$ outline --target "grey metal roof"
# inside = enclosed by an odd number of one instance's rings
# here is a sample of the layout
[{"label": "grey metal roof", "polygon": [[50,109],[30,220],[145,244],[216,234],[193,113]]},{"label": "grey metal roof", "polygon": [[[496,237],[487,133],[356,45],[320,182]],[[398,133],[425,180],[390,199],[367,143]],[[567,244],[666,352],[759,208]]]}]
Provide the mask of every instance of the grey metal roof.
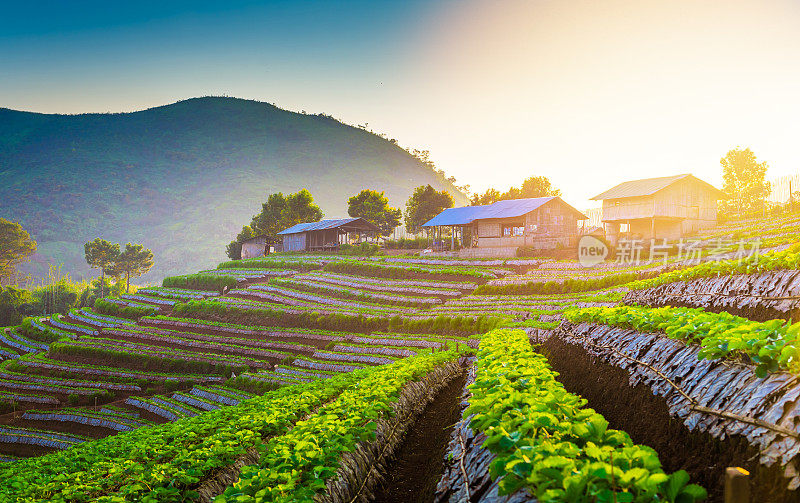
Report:
[{"label": "grey metal roof", "polygon": [[314,231],[332,229],[340,227],[357,222],[365,229],[374,230],[378,230],[374,225],[359,217],[356,218],[330,219],[315,222],[301,223],[297,224],[277,233],[279,235],[300,233],[310,231]]},{"label": "grey metal roof", "polygon": [[421,226],[424,227],[467,225],[476,220],[510,218],[522,216],[533,211],[547,203],[556,199],[579,215],[580,219],[586,219],[587,217],[566,203],[558,197],[542,197],[538,198],[515,199],[499,201],[489,205],[460,207],[446,209]]},{"label": "grey metal roof", "polygon": [[602,193],[589,199],[594,200],[612,199],[652,195],[666,188],[676,182],[686,178],[691,178],[716,192],[718,196],[722,197],[721,191],[704,181],[697,178],[690,174],[682,174],[673,176],[652,178],[623,182]]}]

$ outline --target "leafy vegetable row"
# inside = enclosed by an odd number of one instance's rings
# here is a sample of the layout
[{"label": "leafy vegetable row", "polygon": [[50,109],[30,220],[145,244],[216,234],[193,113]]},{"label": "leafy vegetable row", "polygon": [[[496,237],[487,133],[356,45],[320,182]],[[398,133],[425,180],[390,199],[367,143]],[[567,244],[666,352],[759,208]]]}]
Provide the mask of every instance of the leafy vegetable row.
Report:
[{"label": "leafy vegetable row", "polygon": [[379,367],[355,386],[344,391],[337,399],[322,407],[306,420],[297,423],[288,434],[274,438],[266,446],[259,465],[242,468],[239,480],[218,498],[218,502],[231,502],[310,501],[325,488],[327,480],[336,474],[342,455],[354,449],[359,442],[375,439],[376,421],[390,411],[404,385],[428,373],[438,365],[456,357],[456,351],[429,353],[400,361],[384,367]]},{"label": "leafy vegetable row", "polygon": [[634,444],[626,433],[608,428],[608,423],[602,416],[586,406],[586,400],[568,392],[556,379],[545,358],[532,349],[525,333],[519,330],[495,330],[482,338],[477,357],[475,383],[470,386],[472,396],[464,417],[473,415],[470,424],[472,429],[487,436],[484,446],[497,456],[490,466],[490,473],[493,479],[501,477],[499,488],[504,495],[525,488],[541,502],[644,502],[661,501],[689,503],[706,497],[705,489],[695,485],[687,485],[689,476],[683,470],[670,475],[664,473],[656,452],[651,448]]},{"label": "leafy vegetable row", "polygon": [[757,365],[755,373],[761,377],[780,370],[800,371],[800,322],[792,325],[785,321],[778,319],[765,322],[756,322],[724,312],[712,313],[694,308],[650,308],[634,306],[618,306],[611,308],[600,308],[596,307],[567,310],[564,314],[564,318],[574,323],[587,322],[604,324],[646,332],[663,331],[668,337],[690,343],[696,343],[702,346],[697,356],[707,359],[728,358],[743,358]]},{"label": "leafy vegetable row", "polygon": [[771,252],[761,255],[739,259],[706,262],[692,267],[671,271],[660,275],[654,278],[636,281],[627,285],[632,289],[641,289],[650,288],[678,281],[689,281],[694,279],[739,274],[752,274],[775,270],[783,270],[800,269],[800,243],[788,249],[776,252]]},{"label": "leafy vegetable row", "polygon": [[200,482],[255,447],[262,446],[265,438],[285,434],[292,424],[347,389],[360,389],[354,384],[379,374],[382,382],[391,374],[422,373],[446,358],[452,358],[454,353],[436,353],[404,360],[390,366],[372,368],[283,388],[243,402],[233,407],[225,407],[193,417],[157,426],[143,428],[83,444],[69,450],[19,461],[12,466],[0,466],[0,501],[19,502],[51,501],[58,502],[182,501],[196,499]]}]

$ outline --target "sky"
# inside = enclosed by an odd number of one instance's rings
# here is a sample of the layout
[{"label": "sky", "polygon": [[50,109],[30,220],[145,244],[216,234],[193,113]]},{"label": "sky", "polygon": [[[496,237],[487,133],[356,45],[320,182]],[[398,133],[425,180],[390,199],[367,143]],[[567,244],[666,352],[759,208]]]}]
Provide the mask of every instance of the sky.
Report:
[{"label": "sky", "polygon": [[800,172],[800,27],[800,2],[779,0],[743,1],[560,0],[326,1],[254,2],[250,1],[12,2],[0,1],[0,107],[51,113],[118,112],[139,110],[197,96],[222,95],[261,100],[291,110],[328,114],[397,139],[403,147],[429,150],[437,166],[478,192],[492,186],[502,191],[532,175],[549,177],[568,202],[581,209],[597,205],[587,199],[624,180],[690,172],[721,187],[720,157],[735,146],[748,147],[769,164],[768,178]]}]

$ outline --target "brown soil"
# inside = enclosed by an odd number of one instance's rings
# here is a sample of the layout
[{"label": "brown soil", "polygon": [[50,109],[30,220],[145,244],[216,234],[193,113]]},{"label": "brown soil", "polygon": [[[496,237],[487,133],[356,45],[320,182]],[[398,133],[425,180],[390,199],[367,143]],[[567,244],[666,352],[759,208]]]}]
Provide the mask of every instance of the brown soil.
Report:
[{"label": "brown soil", "polygon": [[79,435],[97,439],[118,433],[113,429],[96,426],[91,426],[72,422],[52,421],[26,420],[20,418],[10,424],[10,426],[43,430]]},{"label": "brown soil", "polygon": [[450,435],[455,424],[460,418],[460,396],[467,376],[463,374],[449,383],[420,416],[407,434],[402,445],[387,467],[387,473],[383,482],[377,489],[373,501],[384,503],[428,503],[433,501],[434,491],[444,469],[444,459]]},{"label": "brown soil", "polygon": [[727,467],[742,467],[751,472],[751,502],[800,502],[800,493],[786,490],[788,480],[783,477],[782,470],[776,467],[768,468],[758,463],[758,451],[750,445],[744,437],[736,436],[722,441],[706,433],[688,430],[681,420],[671,417],[665,399],[653,394],[650,388],[641,384],[631,388],[628,379],[628,373],[624,370],[592,358],[582,347],[565,343],[556,337],[552,337],[542,346],[542,353],[547,356],[553,369],[560,374],[558,379],[569,391],[580,395],[588,400],[588,405],[604,416],[610,423],[610,427],[626,431],[636,443],[647,445],[657,450],[665,471],[672,472],[682,469],[690,473],[692,482],[700,484],[708,490],[710,503],[723,502],[724,472]]},{"label": "brown soil", "polygon": [[23,458],[26,457],[33,457],[42,456],[57,450],[55,449],[35,445],[0,443],[0,455],[9,455]]}]

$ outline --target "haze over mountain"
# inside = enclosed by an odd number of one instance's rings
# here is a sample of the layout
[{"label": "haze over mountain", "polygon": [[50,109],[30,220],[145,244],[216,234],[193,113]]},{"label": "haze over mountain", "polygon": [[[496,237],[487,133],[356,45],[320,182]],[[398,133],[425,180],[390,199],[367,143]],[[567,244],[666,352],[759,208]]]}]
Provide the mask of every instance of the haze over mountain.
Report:
[{"label": "haze over mountain", "polygon": [[212,266],[225,258],[225,246],[260,208],[268,193],[309,188],[327,217],[346,216],[347,198],[365,188],[385,191],[392,205],[402,208],[414,188],[425,183],[449,191],[460,205],[467,200],[450,181],[392,142],[367,131],[344,124],[328,116],[293,113],[262,102],[223,97],[196,98],[133,113],[65,115],[42,114],[0,108],[0,217],[20,222],[39,243],[39,251],[25,270],[38,276],[47,270],[47,264],[64,263],[63,271],[77,277],[91,273],[83,258],[83,243],[98,236],[116,242],[141,242],[155,253],[155,267],[138,282],[158,281],[166,275],[188,273]]}]

